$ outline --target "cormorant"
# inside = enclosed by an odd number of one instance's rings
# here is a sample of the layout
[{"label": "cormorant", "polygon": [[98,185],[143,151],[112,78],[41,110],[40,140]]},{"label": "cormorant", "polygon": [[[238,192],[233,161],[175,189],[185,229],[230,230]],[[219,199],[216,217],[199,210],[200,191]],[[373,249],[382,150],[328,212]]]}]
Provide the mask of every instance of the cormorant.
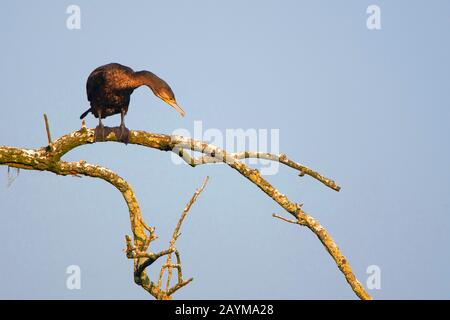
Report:
[{"label": "cormorant", "polygon": [[148,86],[153,92],[158,97],[174,108],[182,117],[186,113],[178,106],[173,92],[167,83],[151,72],[143,70],[135,72],[129,67],[116,63],[111,63],[96,68],[89,76],[86,84],[87,96],[91,107],[80,116],[81,120],[91,111],[99,120],[99,124],[95,129],[96,140],[102,140],[105,138],[104,133],[104,127],[101,120],[102,119],[115,114],[121,114],[120,135],[118,139],[127,143],[129,130],[125,126],[124,121],[124,117],[128,110],[130,100],[130,96],[135,89],[143,85]]}]

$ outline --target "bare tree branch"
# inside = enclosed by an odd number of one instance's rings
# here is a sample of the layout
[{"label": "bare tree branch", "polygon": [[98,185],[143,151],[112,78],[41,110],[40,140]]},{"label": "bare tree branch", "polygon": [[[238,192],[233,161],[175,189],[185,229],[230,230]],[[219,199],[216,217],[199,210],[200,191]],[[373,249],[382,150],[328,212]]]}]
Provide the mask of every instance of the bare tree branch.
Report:
[{"label": "bare tree branch", "polygon": [[[198,197],[203,191],[208,183],[209,177],[206,177],[201,187],[197,189],[184,209],[182,214],[174,230],[172,237],[170,241],[169,249],[173,251],[167,255],[166,262],[161,268],[158,280],[158,285],[161,289],[162,285],[162,278],[166,269],[167,269],[167,276],[166,287],[165,291],[172,294],[181,287],[180,285],[184,282],[182,278],[182,273],[181,260],[180,255],[178,251],[175,247],[175,243],[180,235],[180,228],[190,209]],[[177,268],[178,278],[178,283],[172,288],[170,288],[170,283],[171,281],[173,268]],[[175,253],[177,262],[176,264],[172,264],[172,252]],[[185,282],[183,286],[192,280],[192,278]]]},{"label": "bare tree branch", "polygon": [[[135,244],[132,244],[131,238],[127,237],[127,256],[135,259],[135,282],[140,285],[157,299],[170,299],[170,294],[190,282],[191,279],[178,284],[167,292],[162,290],[146,276],[144,265],[150,265],[156,258],[173,253],[179,258],[178,253],[171,248],[156,254],[140,256],[146,251],[149,245],[156,237],[153,229],[144,224],[139,206],[131,187],[126,181],[110,170],[102,167],[89,164],[82,160],[77,162],[67,162],[60,160],[66,153],[79,146],[94,143],[94,129],[88,129],[83,125],[82,129],[63,136],[52,142],[52,148],[24,149],[9,147],[0,147],[0,164],[23,169],[49,171],[59,175],[83,175],[103,179],[117,188],[122,194],[129,208],[130,220]],[[290,160],[284,155],[275,155],[264,153],[247,152],[241,153],[228,153],[224,150],[213,145],[180,136],[174,136],[131,130],[129,138],[129,143],[165,151],[175,152],[189,164],[193,166],[205,163],[225,163],[238,172],[253,183],[295,218],[295,223],[309,228],[320,240],[334,260],[354,292],[360,299],[372,299],[354,275],[348,262],[341,252],[332,238],[326,230],[319,222],[302,210],[302,206],[289,200],[260,175],[259,171],[248,166],[240,160],[253,157],[276,161],[300,171],[300,175],[308,175],[337,191],[341,188],[332,180],[324,177],[315,171]],[[106,141],[117,141],[116,133],[112,130],[106,133]],[[202,153],[204,157],[193,159],[186,150],[196,151]],[[178,260],[172,268],[180,264]]]},{"label": "bare tree branch", "polygon": [[[305,174],[310,176],[321,182],[325,185],[336,191],[340,191],[340,187],[332,180],[321,175],[317,172],[309,168],[291,160],[287,158],[286,154],[280,154],[278,155],[269,153],[261,152],[257,152],[243,151],[245,152],[228,153],[228,157],[235,159],[245,159],[256,158],[279,162],[296,170],[300,171],[299,176],[304,176]],[[214,151],[212,155],[204,155],[197,158],[192,157],[187,153],[185,149],[180,148],[177,153],[186,163],[193,167],[204,164],[209,164],[224,163],[223,159],[218,158]]]}]

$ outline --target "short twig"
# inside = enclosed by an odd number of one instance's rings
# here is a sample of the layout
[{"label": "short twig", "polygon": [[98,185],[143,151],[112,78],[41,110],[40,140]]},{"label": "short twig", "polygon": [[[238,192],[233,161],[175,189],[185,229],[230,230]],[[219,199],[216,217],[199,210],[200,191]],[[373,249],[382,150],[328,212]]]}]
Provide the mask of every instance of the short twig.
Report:
[{"label": "short twig", "polygon": [[272,214],[273,217],[277,218],[289,223],[296,224],[303,224],[299,221],[301,220],[295,220],[286,218],[277,214]]},{"label": "short twig", "polygon": [[44,112],[44,117],[46,132],[47,133],[48,145],[51,146],[52,142],[52,141],[49,125],[48,118],[46,114]]}]

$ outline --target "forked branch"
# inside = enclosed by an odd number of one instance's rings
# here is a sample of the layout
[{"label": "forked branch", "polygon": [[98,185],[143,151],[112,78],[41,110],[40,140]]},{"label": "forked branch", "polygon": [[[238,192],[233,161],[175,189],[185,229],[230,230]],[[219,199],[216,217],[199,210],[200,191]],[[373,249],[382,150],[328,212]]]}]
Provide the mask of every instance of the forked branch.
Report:
[{"label": "forked branch", "polygon": [[[180,256],[174,245],[179,232],[176,228],[169,248],[158,253],[148,252],[149,244],[156,239],[154,229],[149,227],[143,220],[139,206],[132,188],[126,181],[110,170],[102,167],[89,164],[82,160],[77,162],[67,162],[60,160],[66,153],[82,145],[94,143],[94,129],[87,129],[84,125],[81,129],[61,137],[51,143],[51,147],[45,147],[37,149],[25,149],[10,147],[0,147],[0,164],[23,169],[49,171],[59,175],[81,175],[99,178],[108,182],[117,188],[121,193],[128,206],[133,237],[126,236],[127,248],[127,256],[135,261],[134,271],[136,283],[140,285],[157,299],[170,299],[171,294],[189,282],[182,279]],[[249,152],[229,153],[222,149],[207,143],[180,136],[174,136],[131,130],[129,138],[129,143],[165,151],[170,151],[177,154],[190,165],[194,166],[209,163],[224,163],[237,171],[259,188],[295,218],[296,220],[282,219],[309,228],[319,239],[334,260],[350,286],[357,296],[362,299],[372,299],[361,284],[356,278],[347,260],[343,255],[327,230],[316,220],[302,209],[302,205],[291,201],[262,177],[257,169],[252,168],[240,160],[248,158],[260,158],[279,162],[299,171],[299,176],[308,175],[337,191],[341,189],[335,182],[304,166],[289,159],[283,154],[277,155],[266,153]],[[172,270],[177,268],[179,280],[177,284],[171,288],[166,283],[166,290],[162,290],[162,280],[158,279],[157,283],[152,282],[146,275],[145,269],[159,258],[166,255],[168,256],[163,268],[167,268],[169,283]],[[113,131],[106,133],[106,141],[118,141]],[[190,151],[201,152],[202,156],[195,158],[190,155]],[[176,263],[172,263],[172,253],[176,258]],[[179,223],[180,227],[184,218],[182,214]],[[195,194],[193,198],[192,203],[196,198]]]}]

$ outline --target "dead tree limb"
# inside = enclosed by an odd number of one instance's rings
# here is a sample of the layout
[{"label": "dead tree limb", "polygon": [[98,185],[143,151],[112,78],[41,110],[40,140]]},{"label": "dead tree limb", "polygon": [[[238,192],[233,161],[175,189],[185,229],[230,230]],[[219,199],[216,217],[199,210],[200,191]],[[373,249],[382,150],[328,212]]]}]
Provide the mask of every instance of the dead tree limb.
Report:
[{"label": "dead tree limb", "polygon": [[[179,252],[171,246],[166,250],[156,253],[147,252],[149,245],[156,237],[154,230],[144,223],[138,203],[131,187],[126,181],[110,170],[96,165],[89,164],[82,160],[77,162],[67,162],[60,160],[64,155],[75,148],[87,144],[94,143],[94,129],[88,129],[83,125],[81,129],[63,136],[56,140],[51,142],[51,147],[45,147],[37,149],[24,149],[12,147],[0,147],[0,164],[22,169],[48,171],[61,175],[81,175],[99,178],[108,182],[117,188],[121,193],[128,206],[134,241],[127,235],[127,256],[135,260],[135,282],[140,285],[157,299],[170,299],[170,294],[176,291],[178,285],[168,291],[163,290],[146,276],[145,269],[161,256],[175,254],[179,261]],[[337,191],[341,188],[332,180],[327,178],[312,170],[289,159],[284,154],[278,155],[263,153],[250,152],[228,153],[223,149],[207,143],[180,136],[174,136],[131,130],[129,138],[129,143],[165,151],[175,152],[186,162],[192,166],[210,163],[225,163],[238,172],[253,183],[295,218],[295,220],[285,220],[309,228],[319,239],[334,260],[350,286],[357,296],[362,299],[372,299],[355,276],[348,262],[326,229],[315,219],[302,209],[302,205],[291,201],[262,177],[257,169],[252,168],[240,160],[247,158],[261,158],[279,162],[299,171],[299,176],[308,175]],[[106,141],[118,142],[114,130],[106,133]],[[190,155],[190,151],[199,152],[203,155],[196,159]],[[178,262],[171,267],[177,268]]]}]

